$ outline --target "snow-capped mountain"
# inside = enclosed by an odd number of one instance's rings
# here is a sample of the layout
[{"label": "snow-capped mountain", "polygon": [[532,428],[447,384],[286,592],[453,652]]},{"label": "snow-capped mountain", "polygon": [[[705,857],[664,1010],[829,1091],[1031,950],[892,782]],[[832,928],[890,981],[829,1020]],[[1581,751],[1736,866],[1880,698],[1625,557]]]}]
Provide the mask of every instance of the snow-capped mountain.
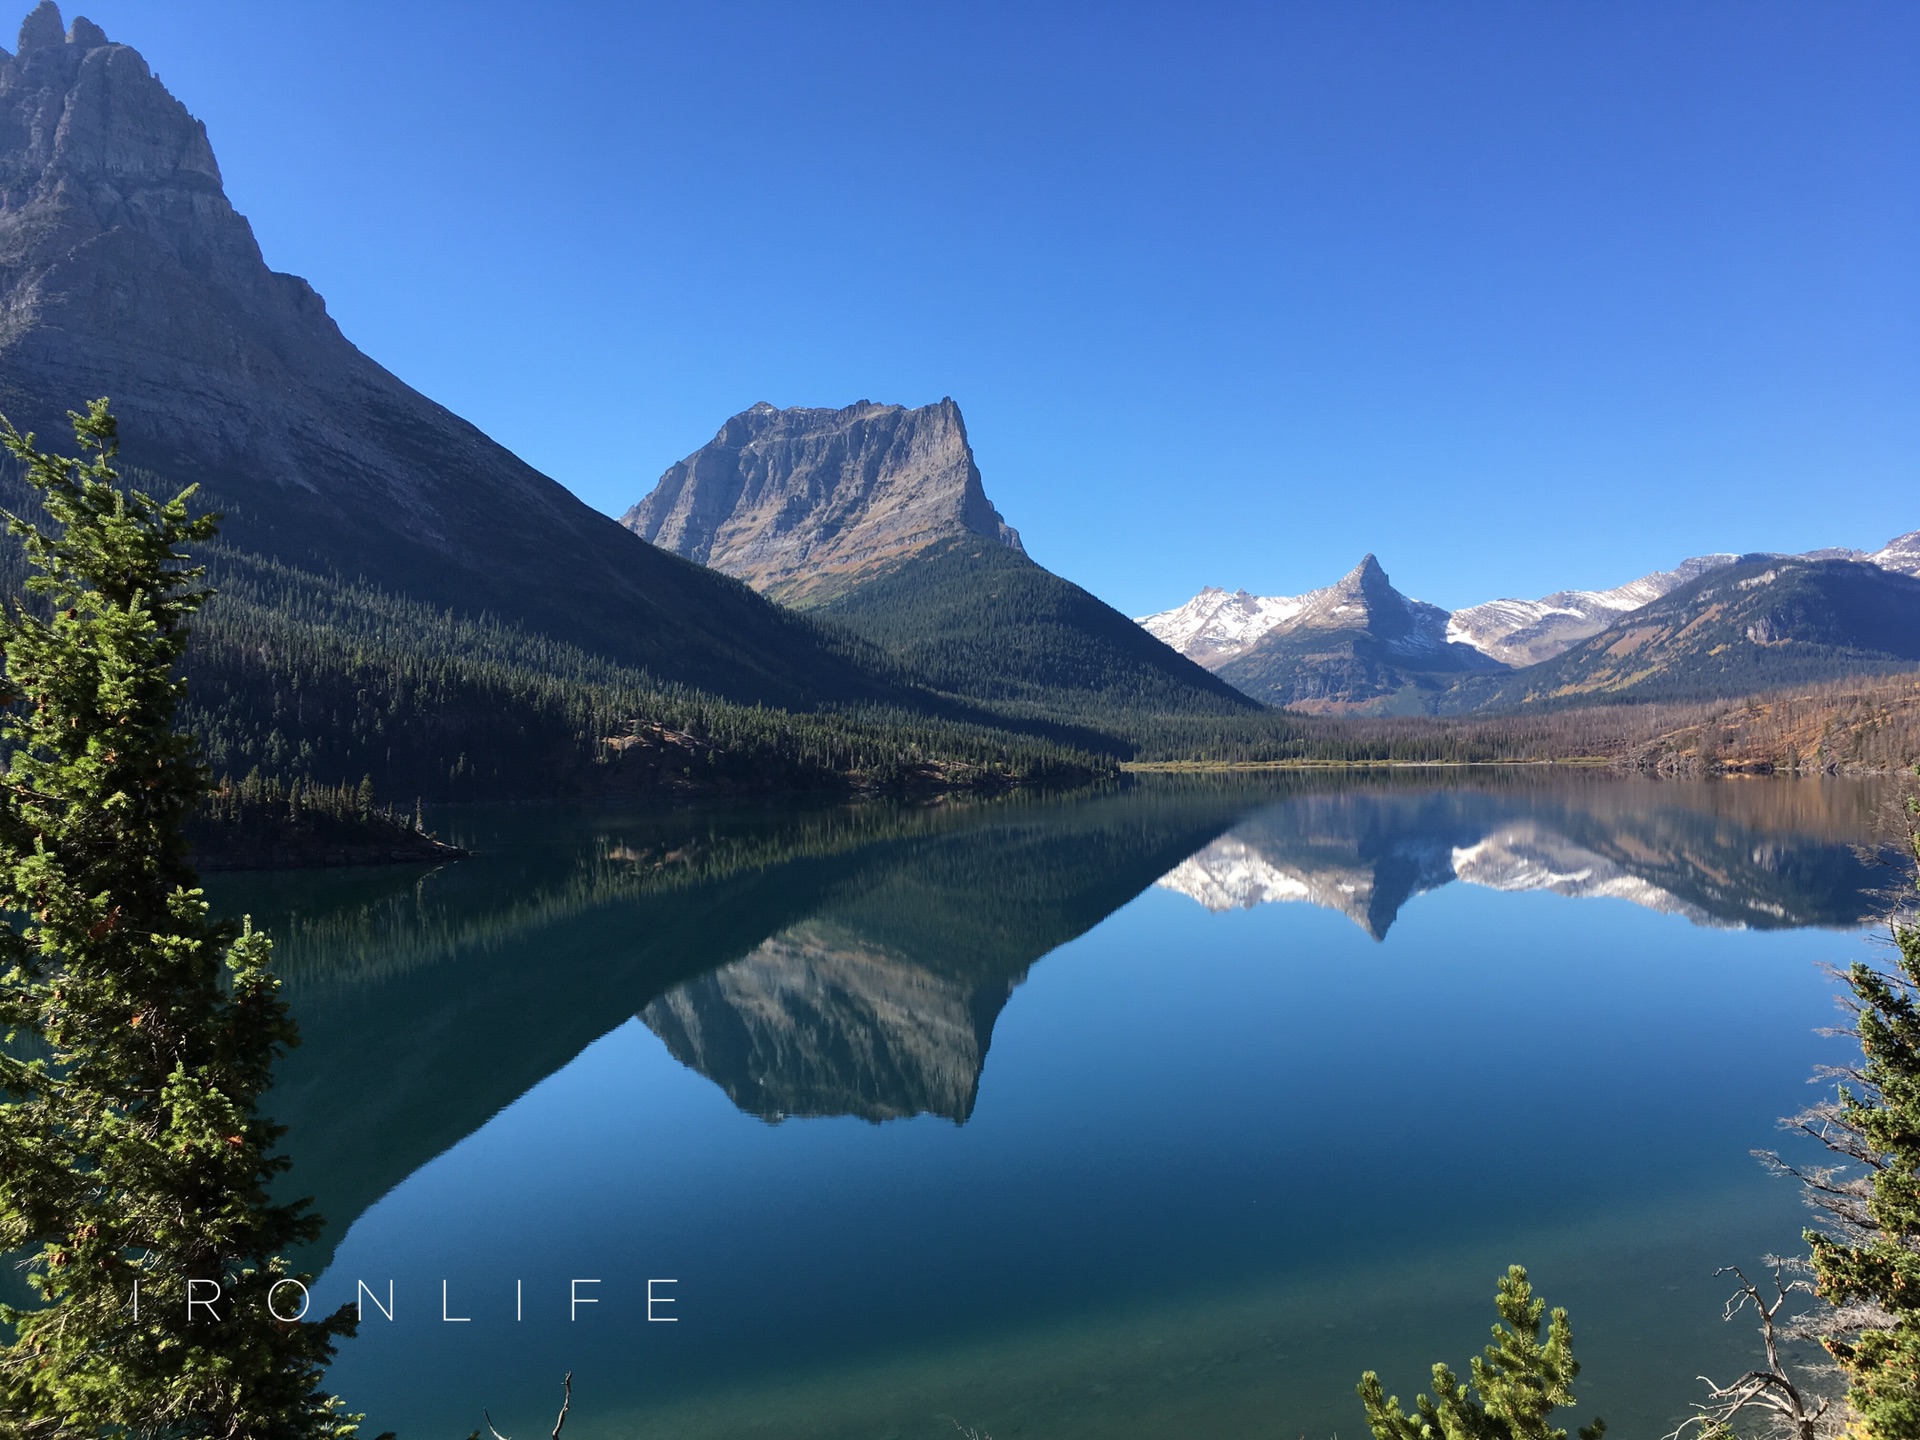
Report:
[{"label": "snow-capped mountain", "polygon": [[1864,557],[1868,561],[1885,569],[1920,578],[1920,531],[1914,531],[1895,538],[1880,550]]},{"label": "snow-capped mountain", "polygon": [[[1200,596],[1185,616],[1149,616],[1147,628],[1248,695],[1266,703],[1318,711],[1399,711],[1467,674],[1503,668],[1471,647],[1448,641],[1446,610],[1400,594],[1371,554],[1347,575],[1334,585],[1298,597]],[[1188,635],[1185,646],[1168,636]]]},{"label": "snow-capped mountain", "polygon": [[1165,643],[1210,670],[1243,653],[1266,632],[1299,614],[1316,594],[1297,597],[1258,597],[1242,589],[1231,593],[1211,585],[1183,605],[1167,612],[1136,618],[1136,622]]},{"label": "snow-capped mountain", "polygon": [[1498,599],[1453,612],[1447,626],[1447,637],[1512,666],[1534,664],[1561,654],[1576,643],[1607,628],[1626,613],[1659,599],[1679,586],[1740,558],[1724,553],[1690,558],[1671,570],[1653,573],[1605,591],[1560,591],[1537,600]]},{"label": "snow-capped mountain", "polygon": [[1384,621],[1393,632],[1395,649],[1411,654],[1445,649],[1448,611],[1394,592],[1374,556],[1370,555],[1338,582],[1297,596],[1255,596],[1242,589],[1232,593],[1210,586],[1182,606],[1135,620],[1159,639],[1210,670],[1217,670],[1243,655],[1268,636],[1307,630],[1330,631],[1369,627]]},{"label": "snow-capped mountain", "polygon": [[[1691,557],[1669,570],[1654,572],[1606,590],[1564,590],[1533,600],[1502,597],[1449,613],[1416,600],[1407,604],[1425,620],[1439,615],[1444,623],[1431,642],[1464,646],[1504,665],[1522,667],[1552,659],[1618,622],[1622,617],[1741,557],[1730,552]],[[1296,596],[1261,596],[1209,586],[1182,606],[1136,619],[1150,633],[1206,668],[1217,671],[1246,654],[1268,636],[1303,629],[1345,628],[1338,620],[1343,591],[1352,589],[1354,575],[1336,584]],[[1862,560],[1893,572],[1920,578],[1920,530],[1897,537],[1875,552],[1844,548],[1817,549],[1792,558]]]}]

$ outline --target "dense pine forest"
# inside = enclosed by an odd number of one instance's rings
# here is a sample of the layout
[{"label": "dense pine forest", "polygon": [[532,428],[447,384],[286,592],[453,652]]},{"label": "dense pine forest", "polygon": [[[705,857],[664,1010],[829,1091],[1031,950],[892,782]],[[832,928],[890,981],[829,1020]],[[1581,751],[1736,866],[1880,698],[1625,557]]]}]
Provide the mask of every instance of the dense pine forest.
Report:
[{"label": "dense pine forest", "polygon": [[370,775],[381,796],[441,800],[516,799],[644,790],[722,791],[971,787],[1050,781],[1080,782],[1112,771],[1114,758],[1025,735],[896,708],[794,712],[718,700],[487,617],[463,617],[360,583],[315,576],[227,549],[207,556],[218,596],[202,616],[189,660],[188,724],[204,736],[216,774],[264,773],[338,783]]}]

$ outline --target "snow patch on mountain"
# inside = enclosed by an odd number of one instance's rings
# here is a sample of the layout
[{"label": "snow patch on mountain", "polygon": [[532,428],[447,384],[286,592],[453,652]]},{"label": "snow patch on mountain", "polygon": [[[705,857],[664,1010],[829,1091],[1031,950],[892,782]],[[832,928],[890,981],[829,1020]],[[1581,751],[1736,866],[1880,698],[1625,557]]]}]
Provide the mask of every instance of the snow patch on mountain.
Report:
[{"label": "snow patch on mountain", "polygon": [[1895,538],[1880,550],[1863,557],[1868,561],[1885,569],[1920,579],[1920,531],[1914,531]]},{"label": "snow patch on mountain", "polygon": [[1259,597],[1242,589],[1231,593],[1210,585],[1184,604],[1169,611],[1136,618],[1136,622],[1165,643],[1210,670],[1239,655],[1270,630],[1302,612],[1311,597]]},{"label": "snow patch on mountain", "polygon": [[1447,637],[1511,665],[1522,666],[1550,659],[1608,627],[1625,615],[1712,571],[1734,562],[1739,556],[1723,553],[1690,558],[1671,570],[1650,574],[1605,591],[1572,590],[1557,592],[1537,600],[1503,598],[1453,612],[1447,627]]}]

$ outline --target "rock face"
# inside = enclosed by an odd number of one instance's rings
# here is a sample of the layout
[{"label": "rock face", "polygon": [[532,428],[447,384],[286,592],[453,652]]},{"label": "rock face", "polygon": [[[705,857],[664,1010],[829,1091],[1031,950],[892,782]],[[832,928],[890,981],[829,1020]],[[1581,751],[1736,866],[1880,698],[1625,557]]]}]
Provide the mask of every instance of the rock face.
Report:
[{"label": "rock face", "polygon": [[125,461],[178,485],[197,480],[226,519],[227,542],[304,568],[340,572],[457,608],[486,611],[687,682],[759,699],[807,696],[820,643],[740,588],[641,543],[466,423],[401,382],[350,344],[307,281],[269,269],[248,223],[228,202],[206,130],[154,77],[140,55],[82,19],[65,31],[56,7],[44,2],[26,18],[15,55],[0,51],[0,412],[55,446],[67,436],[66,411],[105,394],[121,422]]},{"label": "rock face", "polygon": [[987,500],[958,405],[945,399],[918,409],[862,401],[841,410],[755,406],[727,421],[711,443],[667,470],[651,493],[627,512],[620,522],[655,545],[744,580],[756,590],[790,603],[818,602],[861,578],[939,541],[978,534],[1020,552],[1020,538]]},{"label": "rock face", "polygon": [[1498,662],[1447,637],[1448,612],[1398,593],[1371,553],[1337,584],[1301,597],[1294,612],[1218,668],[1219,675],[1247,694],[1271,704],[1316,712],[1370,711],[1389,712],[1424,708],[1426,695],[1444,688],[1460,676],[1504,669]]}]

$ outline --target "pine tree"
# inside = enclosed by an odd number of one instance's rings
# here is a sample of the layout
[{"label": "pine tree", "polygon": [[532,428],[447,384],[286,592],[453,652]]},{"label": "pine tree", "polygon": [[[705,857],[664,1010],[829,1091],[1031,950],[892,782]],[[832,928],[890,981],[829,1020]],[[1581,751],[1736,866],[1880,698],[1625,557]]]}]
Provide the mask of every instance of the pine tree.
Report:
[{"label": "pine tree", "polygon": [[270,1196],[281,1132],[259,1109],[277,1055],[297,1039],[260,934],[212,922],[187,860],[181,826],[209,789],[195,740],[174,729],[190,620],[208,595],[180,547],[212,539],[216,517],[190,513],[191,489],[163,503],[117,485],[115,424],[103,399],[73,418],[80,458],[48,455],[0,419],[0,441],[21,465],[45,512],[45,523],[7,516],[32,568],[31,598],[0,615],[0,735],[9,753],[0,795],[0,1023],[8,1033],[0,1077],[0,1249],[24,1257],[37,1304],[0,1310],[0,1430],[19,1435],[121,1435],[272,1440],[351,1436],[355,1426],[319,1384],[337,1336],[352,1333],[348,1312],[293,1325],[275,1320],[301,1312],[304,1290],[282,1256],[318,1233],[318,1218]]},{"label": "pine tree", "polygon": [[[1876,1319],[1852,1338],[1836,1337],[1824,1342],[1849,1378],[1848,1401],[1866,1433],[1878,1440],[1920,1440],[1920,926],[1909,913],[1894,915],[1889,924],[1897,958],[1893,973],[1857,961],[1845,976],[1857,1013],[1857,1032],[1862,1055],[1851,1086],[1842,1085],[1819,1136],[1834,1149],[1867,1165],[1864,1209],[1848,1204],[1846,1192],[1824,1206],[1838,1221],[1831,1231],[1806,1231],[1819,1294],[1836,1306],[1867,1306]],[[1920,874],[1920,814],[1909,800],[1909,850]]]},{"label": "pine tree", "polygon": [[[1553,1410],[1576,1403],[1571,1387],[1581,1368],[1573,1357],[1569,1322],[1565,1309],[1553,1310],[1544,1343],[1540,1336],[1545,1304],[1534,1297],[1524,1267],[1512,1266],[1498,1284],[1495,1306],[1504,1324],[1493,1326],[1493,1342],[1470,1365],[1470,1384],[1460,1382],[1448,1366],[1436,1363],[1431,1374],[1436,1398],[1418,1395],[1415,1415],[1402,1413],[1398,1396],[1388,1398],[1376,1373],[1368,1371],[1357,1386],[1374,1440],[1566,1440],[1567,1431],[1548,1427]],[[1606,1426],[1599,1418],[1578,1432],[1582,1440],[1600,1440]]]}]

